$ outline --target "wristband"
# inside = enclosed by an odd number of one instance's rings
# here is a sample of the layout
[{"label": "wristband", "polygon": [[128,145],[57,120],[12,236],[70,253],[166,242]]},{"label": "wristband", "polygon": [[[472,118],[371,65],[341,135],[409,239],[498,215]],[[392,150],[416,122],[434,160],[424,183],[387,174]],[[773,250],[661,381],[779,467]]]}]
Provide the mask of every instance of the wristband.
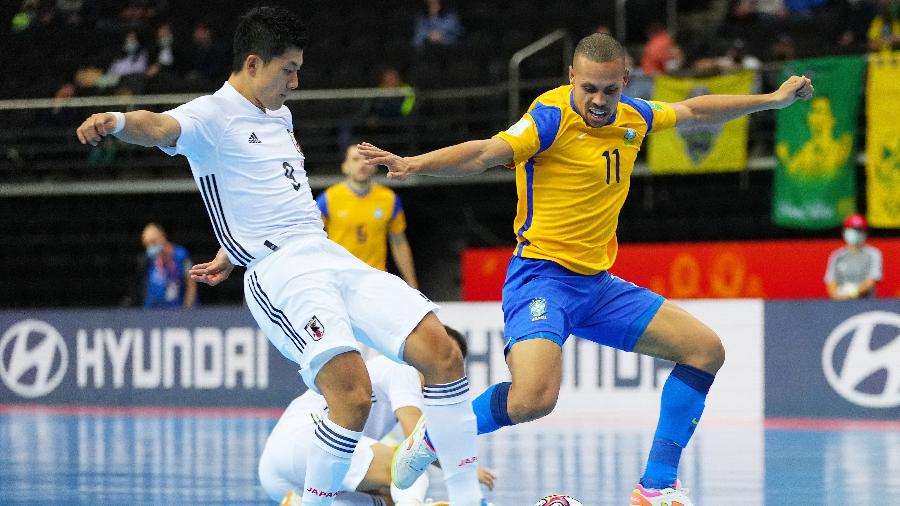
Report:
[{"label": "wristband", "polygon": [[125,114],[121,112],[110,112],[107,114],[111,114],[116,118],[116,123],[112,130],[109,131],[109,134],[115,134],[123,130],[125,126],[126,120]]}]

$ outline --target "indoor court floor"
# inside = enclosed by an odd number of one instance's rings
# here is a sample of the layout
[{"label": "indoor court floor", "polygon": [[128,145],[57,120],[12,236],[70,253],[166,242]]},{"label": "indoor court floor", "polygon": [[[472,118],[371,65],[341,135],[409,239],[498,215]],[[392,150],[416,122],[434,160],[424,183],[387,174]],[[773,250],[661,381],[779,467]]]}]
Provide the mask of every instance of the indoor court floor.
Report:
[{"label": "indoor court floor", "polygon": [[[257,482],[256,461],[277,415],[276,411],[214,411],[157,409],[82,411],[57,408],[20,410],[7,408],[0,410],[0,505],[48,504],[117,505],[270,504]],[[682,459],[681,476],[697,505],[900,505],[900,422],[864,423],[773,421],[765,423],[703,424]],[[573,421],[551,416],[539,422],[505,430],[482,439],[481,458],[498,476],[495,490],[487,495],[497,506],[529,506],[542,496],[560,492],[576,497],[587,506],[627,505],[630,489],[640,475],[653,430],[652,424],[632,421]],[[446,497],[437,471],[430,490],[435,498]]]}]

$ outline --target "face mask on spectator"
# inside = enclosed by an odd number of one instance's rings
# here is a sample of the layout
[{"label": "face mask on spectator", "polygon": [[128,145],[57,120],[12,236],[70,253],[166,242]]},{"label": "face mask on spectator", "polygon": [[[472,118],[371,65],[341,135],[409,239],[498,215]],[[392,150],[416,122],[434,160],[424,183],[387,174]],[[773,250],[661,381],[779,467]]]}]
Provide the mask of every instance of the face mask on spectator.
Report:
[{"label": "face mask on spectator", "polygon": [[156,245],[151,245],[146,248],[146,254],[149,259],[153,260],[162,252],[163,248],[163,244],[154,244]]},{"label": "face mask on spectator", "polygon": [[132,39],[128,38],[125,42],[123,46],[124,51],[128,54],[133,54],[139,49],[139,44],[137,40]]},{"label": "face mask on spectator", "polygon": [[843,237],[846,243],[853,246],[857,246],[861,244],[865,241],[866,235],[863,231],[856,229],[849,228],[851,229],[844,229],[843,233]]}]

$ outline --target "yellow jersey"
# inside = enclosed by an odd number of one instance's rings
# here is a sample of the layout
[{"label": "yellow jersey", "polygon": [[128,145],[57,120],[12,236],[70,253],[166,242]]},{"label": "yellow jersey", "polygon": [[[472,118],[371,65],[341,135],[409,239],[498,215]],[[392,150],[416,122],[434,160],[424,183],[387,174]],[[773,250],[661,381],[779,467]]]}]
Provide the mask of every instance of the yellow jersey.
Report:
[{"label": "yellow jersey", "polygon": [[588,126],[576,111],[572,85],[567,85],[545,92],[536,99],[521,120],[496,136],[508,142],[514,151],[518,204],[514,228],[518,243],[514,254],[520,257],[551,260],[574,272],[588,275],[607,270],[613,265],[617,252],[616,230],[620,211],[629,190],[630,178],[640,146],[649,132],[675,126],[675,111],[667,104],[622,96],[614,115],[606,126],[595,128]]},{"label": "yellow jersey", "polygon": [[357,194],[347,183],[343,182],[329,187],[316,198],[328,236],[351,253],[371,266],[386,271],[387,248],[388,233],[403,233],[406,228],[406,220],[400,199],[395,192],[383,185],[373,184],[365,194]]}]

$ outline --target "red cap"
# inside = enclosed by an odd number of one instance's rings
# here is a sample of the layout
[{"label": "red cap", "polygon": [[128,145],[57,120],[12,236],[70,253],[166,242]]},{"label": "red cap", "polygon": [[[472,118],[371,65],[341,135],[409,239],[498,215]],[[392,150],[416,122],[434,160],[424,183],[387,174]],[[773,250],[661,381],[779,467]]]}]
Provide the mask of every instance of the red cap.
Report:
[{"label": "red cap", "polygon": [[857,214],[852,214],[846,217],[843,224],[843,228],[861,229],[867,229],[867,223],[865,218],[863,215],[856,213]]}]

